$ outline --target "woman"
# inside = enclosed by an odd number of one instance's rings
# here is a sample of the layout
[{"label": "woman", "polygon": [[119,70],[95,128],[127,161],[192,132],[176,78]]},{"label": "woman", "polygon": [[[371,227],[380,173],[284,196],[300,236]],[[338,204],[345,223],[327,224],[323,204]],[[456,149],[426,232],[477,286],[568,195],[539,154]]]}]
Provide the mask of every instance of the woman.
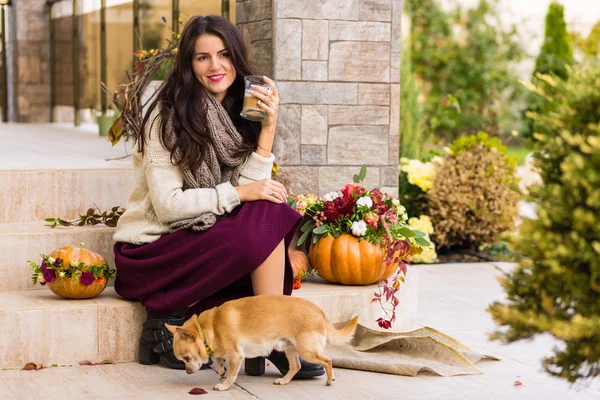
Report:
[{"label": "woman", "polygon": [[[115,260],[118,272],[115,287],[118,294],[128,299],[139,299],[148,312],[148,319],[143,326],[139,357],[141,364],[153,364],[161,361],[169,367],[183,369],[185,365],[175,358],[172,349],[172,337],[163,323],[181,325],[185,317],[219,305],[226,301],[246,296],[275,293],[291,295],[293,278],[287,249],[301,221],[301,216],[286,204],[287,192],[282,184],[270,179],[274,157],[271,153],[275,132],[279,102],[278,91],[273,81],[265,77],[265,81],[273,87],[273,94],[257,86],[255,95],[269,118],[261,123],[248,121],[240,117],[244,93],[244,76],[254,74],[247,61],[247,54],[240,34],[230,22],[219,16],[198,16],[189,20],[183,31],[173,69],[144,117],[142,134],[133,155],[135,182],[125,213],[120,218],[115,235]],[[320,366],[303,362],[299,378],[325,374]],[[285,374],[289,366],[284,353],[274,352],[267,357]],[[261,374],[264,370],[264,359],[246,360],[246,373]]]}]

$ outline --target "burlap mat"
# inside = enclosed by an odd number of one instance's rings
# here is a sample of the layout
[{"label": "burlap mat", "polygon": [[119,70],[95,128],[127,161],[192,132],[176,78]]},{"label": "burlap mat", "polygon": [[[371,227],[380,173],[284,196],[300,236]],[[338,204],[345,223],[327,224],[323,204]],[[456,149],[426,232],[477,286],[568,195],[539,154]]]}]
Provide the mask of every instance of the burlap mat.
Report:
[{"label": "burlap mat", "polygon": [[[456,340],[434,329],[427,327],[408,332],[399,333],[383,332],[373,330],[359,324],[353,340],[349,345],[328,347],[326,353],[332,360],[335,367],[410,376],[414,376],[422,370],[444,376],[481,374],[484,372],[473,364],[483,359],[500,360],[496,357],[476,353]],[[335,324],[338,329],[343,327],[345,323]]]}]

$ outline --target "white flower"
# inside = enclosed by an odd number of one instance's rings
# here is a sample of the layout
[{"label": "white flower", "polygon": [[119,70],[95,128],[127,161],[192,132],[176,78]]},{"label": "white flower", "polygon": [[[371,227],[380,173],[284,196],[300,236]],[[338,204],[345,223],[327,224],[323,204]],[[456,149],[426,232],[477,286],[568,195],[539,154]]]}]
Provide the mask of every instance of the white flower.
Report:
[{"label": "white flower", "polygon": [[352,233],[353,235],[358,237],[363,236],[366,234],[367,227],[366,222],[361,220],[357,222],[353,222],[351,227]]},{"label": "white flower", "polygon": [[337,192],[333,191],[334,192],[327,193],[324,197],[325,200],[328,201],[332,201],[340,196]]},{"label": "white flower", "polygon": [[60,273],[59,271],[59,277],[65,277],[65,272],[61,271]]},{"label": "white flower", "polygon": [[48,261],[50,264],[54,264],[55,262],[55,258],[51,257],[50,258],[49,256]]},{"label": "white flower", "polygon": [[370,197],[366,196],[358,199],[356,204],[359,206],[366,206],[370,209],[372,207],[373,203],[372,199]]},{"label": "white flower", "polygon": [[392,199],[392,204],[397,207],[399,204],[400,206],[400,202],[399,199],[395,198]]},{"label": "white flower", "polygon": [[37,279],[38,283],[45,283],[46,281],[42,273],[39,273]]}]

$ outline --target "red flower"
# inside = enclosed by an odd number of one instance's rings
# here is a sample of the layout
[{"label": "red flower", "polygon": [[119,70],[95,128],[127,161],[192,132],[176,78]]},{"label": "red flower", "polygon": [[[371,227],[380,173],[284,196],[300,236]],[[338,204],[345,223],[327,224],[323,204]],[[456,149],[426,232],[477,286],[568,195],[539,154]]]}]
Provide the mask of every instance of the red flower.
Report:
[{"label": "red flower", "polygon": [[83,273],[80,278],[80,282],[84,285],[87,286],[91,285],[94,281],[95,279],[93,273],[88,271],[88,272]]},{"label": "red flower", "polygon": [[325,214],[325,219],[329,221],[335,221],[339,218],[343,216],[347,216],[349,217],[353,214],[356,200],[351,196],[342,196],[344,197],[339,197],[331,201],[325,203],[323,210]]},{"label": "red flower", "polygon": [[382,200],[386,197],[385,196],[381,191],[379,188],[372,190],[369,194],[375,205],[378,205],[384,201]]},{"label": "red flower", "polygon": [[347,183],[341,191],[344,196],[351,196],[358,195],[360,192],[362,188],[359,184],[355,183]]},{"label": "red flower", "polygon": [[378,228],[379,222],[379,215],[375,213],[371,212],[369,212],[369,213],[365,215],[364,220],[367,225],[368,226],[372,226],[376,229]]}]

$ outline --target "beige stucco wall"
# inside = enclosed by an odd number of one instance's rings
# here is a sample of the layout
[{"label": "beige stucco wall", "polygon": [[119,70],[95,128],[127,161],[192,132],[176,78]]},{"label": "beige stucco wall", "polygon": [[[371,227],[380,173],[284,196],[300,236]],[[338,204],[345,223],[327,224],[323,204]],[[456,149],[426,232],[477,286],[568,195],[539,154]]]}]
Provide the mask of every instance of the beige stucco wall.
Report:
[{"label": "beige stucco wall", "polygon": [[397,194],[400,96],[400,36],[401,0],[237,0],[237,21],[250,51],[251,60],[259,73],[271,76],[277,80],[282,102],[274,152],[294,191],[298,193],[327,193],[350,181],[363,163],[368,167],[365,183],[369,188],[379,185],[389,192]]}]

